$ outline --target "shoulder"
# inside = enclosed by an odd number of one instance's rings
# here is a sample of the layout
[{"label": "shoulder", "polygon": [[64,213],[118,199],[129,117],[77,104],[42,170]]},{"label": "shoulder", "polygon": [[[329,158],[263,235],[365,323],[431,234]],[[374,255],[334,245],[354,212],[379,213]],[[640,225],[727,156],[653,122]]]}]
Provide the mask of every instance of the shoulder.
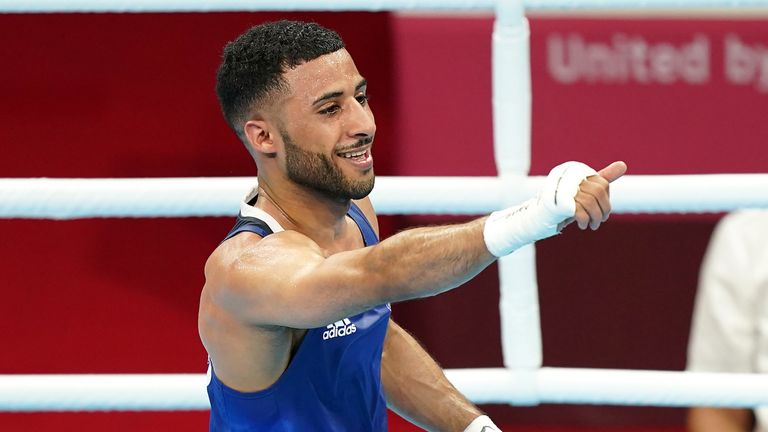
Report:
[{"label": "shoulder", "polygon": [[289,255],[306,250],[314,252],[321,250],[317,244],[308,237],[296,231],[288,230],[275,233],[263,238],[256,234],[248,232],[241,233],[221,243],[208,258],[205,267],[207,277],[210,272],[221,270],[237,272],[243,266],[250,268],[267,266],[279,262],[282,256]]},{"label": "shoulder", "polygon": [[286,230],[264,237],[251,233],[241,233],[227,240],[217,247],[208,259],[205,265],[206,288],[213,296],[235,297],[252,296],[260,281],[267,281],[280,275],[291,268],[292,264],[309,261],[322,258],[322,249],[308,237],[296,231]]}]

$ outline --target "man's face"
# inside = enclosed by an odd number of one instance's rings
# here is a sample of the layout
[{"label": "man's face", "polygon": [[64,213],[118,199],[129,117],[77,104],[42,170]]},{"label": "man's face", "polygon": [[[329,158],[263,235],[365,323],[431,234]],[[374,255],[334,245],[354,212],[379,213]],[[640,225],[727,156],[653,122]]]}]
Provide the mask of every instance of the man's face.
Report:
[{"label": "man's face", "polygon": [[366,82],[357,70],[347,51],[342,49],[298,66],[283,74],[290,87],[289,94],[283,102],[278,130],[284,146],[284,163],[288,178],[297,183],[315,190],[333,199],[359,199],[368,195],[373,188],[374,178],[371,148],[376,129],[373,115],[368,105],[366,93]]}]

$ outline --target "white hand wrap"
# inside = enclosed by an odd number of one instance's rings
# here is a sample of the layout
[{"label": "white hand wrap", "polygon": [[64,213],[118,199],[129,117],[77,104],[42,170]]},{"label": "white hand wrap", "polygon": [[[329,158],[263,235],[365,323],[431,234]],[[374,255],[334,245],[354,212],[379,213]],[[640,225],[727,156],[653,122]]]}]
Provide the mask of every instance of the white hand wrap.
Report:
[{"label": "white hand wrap", "polygon": [[579,186],[587,177],[598,174],[595,170],[580,162],[566,162],[552,169],[546,179],[543,189],[539,192],[538,196],[527,201],[518,206],[512,207],[492,213],[486,221],[484,228],[484,240],[489,251],[496,257],[508,255],[523,246],[558,233],[558,225],[565,220],[575,215],[576,207],[575,197],[579,190]]},{"label": "white hand wrap", "polygon": [[465,428],[464,432],[501,432],[501,430],[492,422],[488,416],[482,415],[474,420]]}]

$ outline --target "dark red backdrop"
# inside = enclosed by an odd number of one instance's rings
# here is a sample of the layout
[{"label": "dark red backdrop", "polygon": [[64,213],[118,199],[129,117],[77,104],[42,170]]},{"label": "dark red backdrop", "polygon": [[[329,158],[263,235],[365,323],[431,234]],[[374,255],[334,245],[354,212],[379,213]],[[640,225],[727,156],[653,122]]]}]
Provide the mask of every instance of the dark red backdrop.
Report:
[{"label": "dark red backdrop", "polygon": [[[252,162],[221,120],[213,90],[213,78],[223,44],[254,23],[279,17],[310,17],[340,31],[367,80],[379,126],[375,156],[379,175],[493,175],[490,94],[490,17],[428,17],[359,13],[298,15],[294,14],[80,14],[0,15],[0,146],[0,177],[137,177],[254,175]],[[542,174],[562,160],[577,159],[598,166],[619,158],[627,161],[633,174],[765,171],[768,95],[759,85],[737,85],[725,79],[723,45],[726,34],[737,34],[745,44],[768,45],[766,21],[745,20],[617,19],[562,19],[550,17],[532,19],[533,121],[533,174]],[[232,223],[228,218],[180,219],[96,219],[73,221],[0,220],[1,291],[0,316],[7,350],[0,362],[0,373],[100,373],[203,372],[206,358],[197,338],[196,312],[204,260]],[[697,216],[616,216],[597,233],[571,232],[538,245],[544,360],[548,366],[682,369],[698,266],[717,215]],[[617,34],[643,39],[648,47],[681,47],[700,34],[709,40],[710,77],[704,84],[580,81],[565,84],[554,79],[547,55],[552,35],[577,37],[599,49],[610,48]],[[445,367],[501,366],[496,268],[491,268],[466,287],[437,298],[395,305],[395,318],[414,332]],[[514,408],[488,407],[499,423],[564,431],[565,425],[590,430],[680,430],[682,410],[564,406]],[[2,430],[205,430],[207,413],[0,414]],[[385,235],[411,225],[457,218],[384,217]]]}]

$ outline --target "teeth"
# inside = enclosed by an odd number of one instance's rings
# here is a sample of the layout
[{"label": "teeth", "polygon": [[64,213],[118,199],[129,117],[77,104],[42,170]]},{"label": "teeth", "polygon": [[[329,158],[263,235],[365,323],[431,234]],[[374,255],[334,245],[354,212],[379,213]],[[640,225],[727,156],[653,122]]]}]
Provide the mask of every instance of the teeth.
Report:
[{"label": "teeth", "polygon": [[364,150],[362,151],[347,153],[343,153],[339,155],[343,157],[346,158],[352,158],[361,156],[365,154],[367,152]]}]

